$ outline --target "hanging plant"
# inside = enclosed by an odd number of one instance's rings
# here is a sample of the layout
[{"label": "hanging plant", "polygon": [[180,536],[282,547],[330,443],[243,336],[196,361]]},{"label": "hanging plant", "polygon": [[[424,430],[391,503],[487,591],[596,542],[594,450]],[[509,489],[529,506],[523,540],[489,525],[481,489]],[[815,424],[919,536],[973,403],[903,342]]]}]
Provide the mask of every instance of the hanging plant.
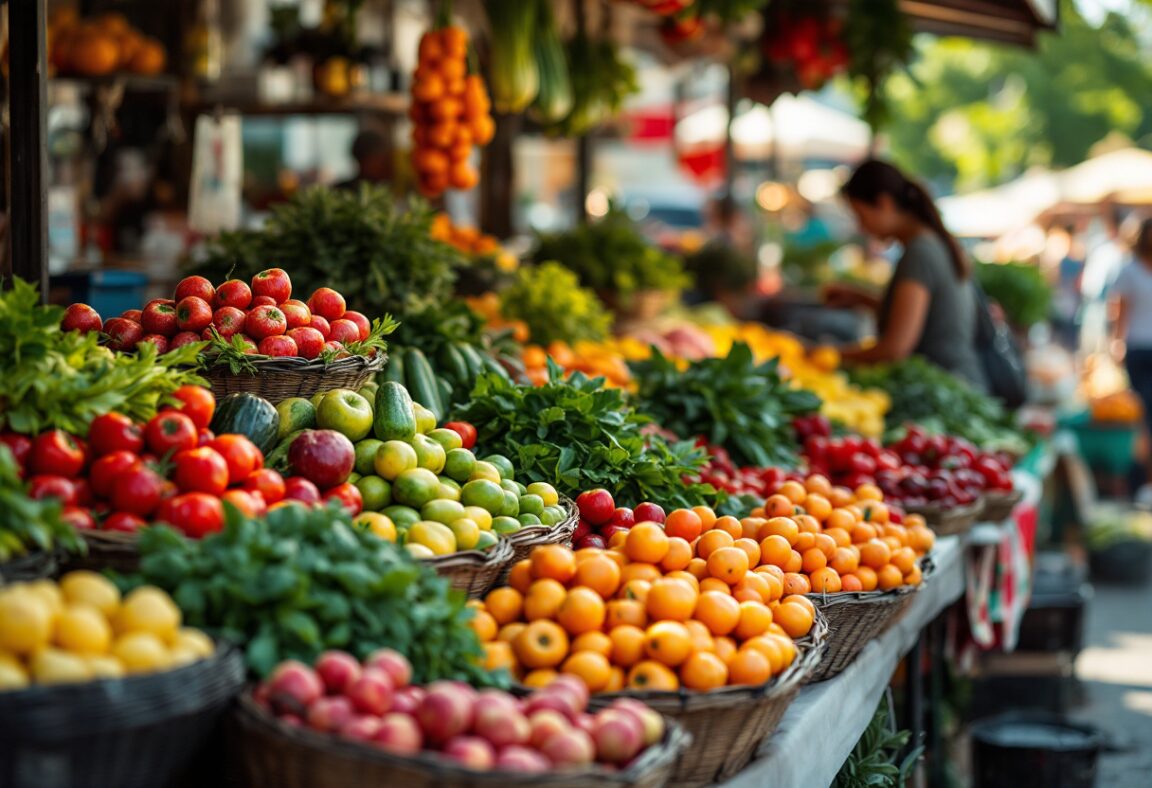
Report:
[{"label": "hanging plant", "polygon": [[849,65],[849,50],[844,39],[843,20],[834,14],[827,5],[801,0],[788,0],[772,4],[765,13],[765,31],[762,43],[763,53],[776,67],[792,70],[801,89],[818,90],[831,78],[845,71]]},{"label": "hanging plant", "polygon": [[875,130],[887,122],[890,110],[883,90],[886,79],[897,70],[906,68],[913,54],[913,30],[908,17],[900,10],[898,0],[851,0],[844,30],[844,38],[851,56],[848,72],[863,93],[862,118]]}]

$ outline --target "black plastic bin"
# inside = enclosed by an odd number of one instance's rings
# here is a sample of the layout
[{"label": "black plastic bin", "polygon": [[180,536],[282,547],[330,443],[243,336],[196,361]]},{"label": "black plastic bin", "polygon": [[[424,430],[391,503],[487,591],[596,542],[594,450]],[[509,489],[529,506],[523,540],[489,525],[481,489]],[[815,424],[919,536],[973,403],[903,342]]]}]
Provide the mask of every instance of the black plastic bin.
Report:
[{"label": "black plastic bin", "polygon": [[1029,605],[1021,620],[1017,650],[1032,652],[1069,652],[1073,657],[1082,650],[1084,641],[1085,609],[1093,594],[1092,585],[1087,582],[1085,568],[1064,553],[1038,553],[1035,563],[1034,583]]},{"label": "black plastic bin", "polygon": [[1100,732],[1090,726],[1072,722],[1058,716],[1032,712],[1006,714],[973,723],[970,729],[971,739],[973,788],[1094,788],[1097,760],[1103,742]]}]

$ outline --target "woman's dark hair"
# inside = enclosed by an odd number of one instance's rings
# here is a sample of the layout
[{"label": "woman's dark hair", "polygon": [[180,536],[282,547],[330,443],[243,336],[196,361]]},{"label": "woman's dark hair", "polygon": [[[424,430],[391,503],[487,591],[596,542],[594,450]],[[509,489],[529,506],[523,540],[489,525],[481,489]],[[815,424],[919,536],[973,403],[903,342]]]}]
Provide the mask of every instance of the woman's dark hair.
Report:
[{"label": "woman's dark hair", "polygon": [[841,190],[844,196],[875,206],[880,194],[887,194],[900,209],[913,215],[938,235],[948,248],[958,279],[966,280],[971,272],[970,262],[957,241],[945,227],[942,218],[931,197],[922,185],[906,176],[897,168],[889,163],[874,159],[866,161],[858,166]]},{"label": "woman's dark hair", "polygon": [[1133,251],[1136,257],[1140,260],[1147,263],[1152,263],[1152,219],[1146,219],[1141,224],[1133,247]]}]

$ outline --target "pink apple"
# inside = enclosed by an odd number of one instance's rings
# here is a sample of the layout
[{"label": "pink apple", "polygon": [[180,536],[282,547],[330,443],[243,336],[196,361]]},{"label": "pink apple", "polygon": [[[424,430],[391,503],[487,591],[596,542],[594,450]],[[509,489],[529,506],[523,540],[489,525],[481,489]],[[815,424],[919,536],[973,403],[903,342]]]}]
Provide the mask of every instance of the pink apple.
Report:
[{"label": "pink apple", "polygon": [[590,699],[588,687],[580,678],[571,674],[562,673],[550,682],[548,686],[539,691],[544,694],[548,694],[567,690],[575,695],[577,702],[577,711],[584,711]]},{"label": "pink apple", "polygon": [[582,519],[593,525],[602,525],[608,523],[615,509],[615,504],[611,495],[607,490],[600,488],[581,492],[577,497],[576,503]]},{"label": "pink apple", "polygon": [[389,648],[382,648],[370,654],[364,663],[365,668],[374,668],[382,670],[390,676],[397,689],[406,687],[411,683],[412,667],[407,658],[399,652]]},{"label": "pink apple", "polygon": [[354,322],[340,318],[331,322],[330,335],[330,340],[340,342],[346,344],[356,342],[360,340],[360,333],[359,328]]},{"label": "pink apple", "polygon": [[414,686],[408,686],[400,689],[395,692],[393,696],[391,710],[408,714],[414,714],[418,708],[426,693],[422,687]]},{"label": "pink apple", "polygon": [[315,669],[329,694],[338,695],[345,694],[352,685],[361,675],[362,671],[359,662],[349,653],[337,650],[330,650],[321,654],[315,663]]},{"label": "pink apple", "polygon": [[657,504],[648,502],[644,502],[635,507],[634,512],[634,516],[635,522],[645,522],[649,521],[664,524],[666,517],[665,512],[663,508]]},{"label": "pink apple", "polygon": [[319,356],[324,348],[325,338],[318,330],[310,326],[290,328],[285,335],[296,343],[298,354],[305,359],[313,359]]},{"label": "pink apple", "polygon": [[312,314],[304,302],[294,299],[288,299],[278,306],[286,317],[287,327],[289,330],[296,328],[310,325],[312,318]]},{"label": "pink apple", "polygon": [[371,332],[371,323],[365,315],[359,312],[351,310],[347,310],[340,318],[353,322],[358,326],[360,334],[359,339],[363,340],[367,339]]},{"label": "pink apple", "polygon": [[359,678],[350,685],[346,693],[347,697],[352,701],[354,707],[361,713],[379,716],[387,712],[391,706],[394,688],[390,675],[378,669],[368,668],[363,670]]},{"label": "pink apple", "polygon": [[560,712],[549,709],[544,709],[529,713],[530,733],[529,745],[538,750],[549,740],[555,736],[571,728],[571,724],[566,716]]},{"label": "pink apple", "polygon": [[417,721],[412,717],[406,714],[396,713],[388,713],[380,720],[380,724],[375,740],[376,745],[389,752],[399,755],[410,755],[419,752],[423,745],[423,735]]},{"label": "pink apple", "polygon": [[340,696],[321,697],[309,707],[306,718],[309,726],[319,731],[332,732],[338,731],[351,721],[355,714],[352,704],[346,697]]},{"label": "pink apple", "polygon": [[611,525],[621,525],[629,528],[636,523],[636,519],[633,510],[627,507],[617,507],[614,511],[611,519],[608,524]]},{"label": "pink apple", "polygon": [[556,767],[579,766],[591,763],[595,757],[596,749],[592,738],[585,732],[576,728],[571,727],[549,738],[540,749],[541,753],[551,761]]},{"label": "pink apple", "polygon": [[644,746],[644,727],[638,717],[631,712],[623,709],[606,709],[595,715],[592,736],[596,746],[596,758],[600,761],[617,764],[625,763],[635,757]]},{"label": "pink apple", "polygon": [[461,764],[467,768],[478,771],[486,771],[492,768],[496,760],[495,752],[490,744],[483,739],[471,736],[459,736],[452,739],[444,746],[443,751],[444,756]]},{"label": "pink apple", "polygon": [[551,710],[563,715],[566,719],[571,720],[582,710],[577,698],[574,694],[563,691],[551,693],[536,693],[525,701],[525,713],[531,716],[540,710]]},{"label": "pink apple", "polygon": [[373,741],[378,734],[381,724],[380,718],[376,716],[360,715],[353,718],[339,729],[339,734],[345,738],[366,742]]},{"label": "pink apple", "polygon": [[512,745],[500,750],[495,766],[498,771],[505,771],[527,773],[541,773],[549,771],[551,765],[548,760],[534,750],[525,747]]},{"label": "pink apple", "polygon": [[592,734],[595,728],[595,717],[590,713],[586,712],[582,712],[575,717],[574,726],[587,733]]},{"label": "pink apple", "polygon": [[323,695],[324,687],[318,675],[310,668],[297,660],[290,660],[279,664],[266,683],[268,700],[274,710],[281,714],[290,713],[302,716],[310,705]]},{"label": "pink apple", "polygon": [[283,714],[278,719],[282,722],[289,725],[300,727],[304,725],[303,719],[299,716],[295,714]]},{"label": "pink apple", "polygon": [[497,747],[527,743],[531,732],[531,728],[527,717],[518,710],[513,699],[502,692],[491,690],[481,692],[475,704],[475,713],[471,731]]},{"label": "pink apple", "polygon": [[662,740],[665,733],[665,722],[661,714],[638,700],[630,698],[622,698],[614,701],[609,707],[629,710],[638,715],[643,725],[645,733],[645,745],[650,746]]},{"label": "pink apple", "polygon": [[426,694],[417,710],[415,715],[427,738],[436,742],[444,742],[462,734],[471,727],[473,715],[473,698],[451,682],[438,681],[428,685]]}]

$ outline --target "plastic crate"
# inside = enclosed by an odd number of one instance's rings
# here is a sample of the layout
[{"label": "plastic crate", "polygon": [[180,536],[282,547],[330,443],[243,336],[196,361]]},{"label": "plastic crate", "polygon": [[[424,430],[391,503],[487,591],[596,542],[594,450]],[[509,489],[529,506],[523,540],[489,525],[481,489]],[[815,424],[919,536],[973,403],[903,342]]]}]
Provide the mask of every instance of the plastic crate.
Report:
[{"label": "plastic crate", "polygon": [[126,310],[143,308],[148,277],[139,272],[115,270],[99,270],[95,271],[71,272],[52,277],[52,285],[67,287],[70,291],[70,303],[82,302],[90,305],[105,319],[117,316]]},{"label": "plastic crate", "polygon": [[1134,461],[1134,450],[1138,424],[1108,424],[1092,422],[1090,415],[1085,412],[1063,420],[1062,425],[1072,431],[1078,441],[1079,453],[1089,467],[1095,470],[1111,474],[1126,474]]}]

